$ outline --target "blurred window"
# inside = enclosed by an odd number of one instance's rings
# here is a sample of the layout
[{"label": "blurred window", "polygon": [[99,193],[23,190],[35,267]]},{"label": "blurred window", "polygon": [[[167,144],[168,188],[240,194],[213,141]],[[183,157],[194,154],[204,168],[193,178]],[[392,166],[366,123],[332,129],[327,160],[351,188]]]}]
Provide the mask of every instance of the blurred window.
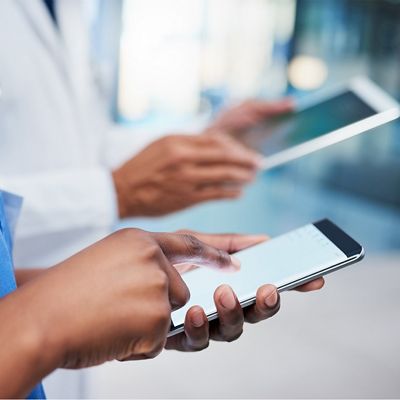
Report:
[{"label": "blurred window", "polygon": [[292,36],[295,11],[295,0],[125,0],[123,4],[122,33],[120,49],[120,71],[118,105],[120,116],[125,120],[141,119],[150,115],[166,113],[181,115],[192,115],[205,108],[215,110],[227,99],[255,96],[263,92],[274,94],[282,93],[286,87],[285,65],[287,57],[285,51]]}]

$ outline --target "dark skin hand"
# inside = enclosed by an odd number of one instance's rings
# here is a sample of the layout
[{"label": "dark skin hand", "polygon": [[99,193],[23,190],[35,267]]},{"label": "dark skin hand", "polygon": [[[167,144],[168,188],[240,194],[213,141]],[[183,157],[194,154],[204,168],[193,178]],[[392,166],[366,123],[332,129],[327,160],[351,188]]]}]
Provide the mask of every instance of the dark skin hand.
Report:
[{"label": "dark skin hand", "polygon": [[[214,268],[237,269],[237,265],[228,253],[210,246],[187,234],[174,234],[152,233],[134,229],[125,229],[114,233],[57,265],[39,274],[8,295],[0,299],[0,321],[8,321],[0,328],[0,341],[7,344],[0,353],[0,398],[25,397],[41,379],[57,368],[82,368],[96,365],[115,359],[122,361],[153,358],[163,349],[170,326],[170,312],[183,306],[189,298],[188,289],[173,264],[188,263]],[[18,277],[19,282],[28,276],[27,272]]]},{"label": "dark skin hand", "polygon": [[[203,309],[198,306],[191,307],[186,314],[185,323],[185,331],[168,339],[166,345],[166,349],[172,349],[180,351],[190,352],[202,350],[208,347],[210,340],[231,342],[239,338],[243,331],[244,322],[254,324],[272,317],[278,312],[280,305],[280,298],[275,286],[267,284],[257,289],[256,303],[243,310],[240,305],[235,294],[229,286],[225,285],[221,286],[215,291],[214,299],[218,313],[219,319],[209,323]],[[262,242],[269,238],[264,235],[249,236],[229,234],[223,235],[208,235],[184,230],[209,245],[226,251],[231,254]],[[320,278],[296,288],[297,291],[304,292],[319,290],[324,286],[324,279]],[[187,270],[185,266],[180,267]]]},{"label": "dark skin hand", "polygon": [[[168,339],[165,349],[174,349],[180,351],[198,351],[207,348],[210,340],[219,341],[231,341],[237,339],[243,331],[244,321],[253,324],[267,319],[276,314],[279,309],[279,296],[274,286],[267,284],[257,289],[256,304],[243,310],[238,303],[236,296],[228,286],[222,286],[216,289],[214,296],[220,319],[209,323],[202,308],[194,305],[187,313],[185,323],[185,332]],[[190,231],[181,231],[178,233],[187,233],[212,246],[226,251],[231,254],[267,240],[269,236],[261,235],[237,235],[233,234],[215,235],[203,234]],[[20,285],[39,275],[44,270],[37,269],[33,270],[16,270],[18,284]],[[321,289],[324,285],[324,279],[320,278],[295,289],[300,292],[307,292]],[[181,274],[192,268],[190,264],[181,264],[177,268]]]},{"label": "dark skin hand", "polygon": [[[166,344],[166,349],[174,349],[180,351],[198,351],[207,348],[210,340],[219,341],[232,341],[240,337],[243,331],[244,322],[254,324],[272,317],[278,312],[280,303],[276,288],[272,285],[266,284],[258,289],[255,304],[243,310],[240,306],[236,296],[229,286],[220,286],[215,292],[214,297],[219,316],[218,320],[209,323],[202,308],[198,306],[191,307],[187,313],[185,321],[185,332],[169,338]],[[240,235],[232,234],[214,235],[198,233],[190,231],[180,231],[181,234],[188,234],[212,246],[225,251],[230,254],[260,243],[268,239],[267,235]],[[38,276],[43,270],[38,269],[34,270],[16,270],[18,285],[24,284],[29,280]],[[307,292],[321,289],[324,285],[324,279],[320,278],[295,289],[300,292]],[[192,268],[192,264],[178,264],[180,260],[170,255],[171,259],[181,274]]]}]

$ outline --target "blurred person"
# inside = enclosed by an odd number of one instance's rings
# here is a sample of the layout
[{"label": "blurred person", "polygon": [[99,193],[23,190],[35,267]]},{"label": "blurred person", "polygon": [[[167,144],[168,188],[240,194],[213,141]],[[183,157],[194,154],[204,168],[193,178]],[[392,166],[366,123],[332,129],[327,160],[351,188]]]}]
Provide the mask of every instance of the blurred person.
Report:
[{"label": "blurred person", "polygon": [[[163,215],[209,200],[238,198],[245,184],[254,179],[258,166],[258,155],[243,147],[225,133],[237,133],[269,115],[287,111],[291,103],[282,102],[271,104],[253,101],[223,112],[203,135],[171,135],[149,143],[145,137],[140,138],[142,150],[135,156],[133,143],[139,141],[135,135],[122,138],[114,133],[102,97],[94,81],[90,60],[88,27],[84,19],[82,0],[1,0],[0,5],[0,184],[9,191],[22,194],[26,198],[16,238],[15,258],[18,265],[31,266],[47,266],[55,263],[106,235],[119,218]],[[115,167],[107,161],[122,148],[132,152],[128,158],[121,156]]]},{"label": "blurred person", "polygon": [[[172,311],[181,307],[188,301],[189,291],[173,264],[194,262],[198,265],[230,270],[239,268],[238,263],[227,251],[235,251],[263,241],[264,237],[225,235],[200,235],[184,233],[174,234],[152,233],[134,229],[126,229],[117,232],[53,267],[43,270],[17,270],[14,276],[12,256],[12,236],[21,200],[9,193],[0,191],[0,320],[0,339],[5,345],[0,354],[0,398],[46,398],[40,381],[56,368],[78,369],[98,365],[111,360],[141,360],[156,357],[165,348],[183,351],[197,351],[206,348],[210,339],[232,341],[241,335],[244,318],[250,322],[257,322],[273,316],[279,310],[279,296],[275,287],[266,285],[258,289],[256,303],[243,312],[231,288],[221,286],[214,294],[220,320],[209,325],[203,310],[199,307],[191,307],[187,313],[184,332],[167,340]],[[315,290],[324,284],[320,279],[303,286],[301,290]]]}]

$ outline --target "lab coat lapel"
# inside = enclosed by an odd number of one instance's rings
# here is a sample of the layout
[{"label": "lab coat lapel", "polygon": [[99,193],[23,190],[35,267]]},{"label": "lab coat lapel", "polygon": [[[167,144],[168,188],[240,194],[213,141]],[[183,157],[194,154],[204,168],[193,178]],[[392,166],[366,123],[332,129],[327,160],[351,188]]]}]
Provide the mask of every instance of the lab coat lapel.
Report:
[{"label": "lab coat lapel", "polygon": [[56,62],[64,75],[68,72],[65,69],[65,51],[61,36],[58,31],[46,9],[42,0],[15,0],[19,5],[32,28]]},{"label": "lab coat lapel", "polygon": [[[64,40],[62,25],[66,25],[62,15],[59,15],[60,31],[55,25],[45,7],[42,0],[15,0],[20,7],[22,12],[25,16],[27,21],[38,38],[43,44],[49,55],[54,61],[59,71],[67,92],[71,99],[71,104],[75,111],[76,115],[76,122],[79,130],[82,118],[80,110],[79,97],[76,91],[77,83],[73,71],[70,64],[70,57],[68,57],[68,50]],[[57,2],[57,9],[64,4],[59,0]]]}]

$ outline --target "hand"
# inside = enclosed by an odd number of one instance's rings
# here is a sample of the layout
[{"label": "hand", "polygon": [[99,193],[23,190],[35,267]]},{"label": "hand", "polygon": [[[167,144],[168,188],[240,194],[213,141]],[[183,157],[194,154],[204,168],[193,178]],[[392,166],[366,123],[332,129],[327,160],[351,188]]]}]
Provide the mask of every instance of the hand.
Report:
[{"label": "hand", "polygon": [[260,157],[255,153],[247,149],[226,135],[172,135],[155,141],[137,155],[113,172],[113,177],[118,200],[119,213],[121,218],[131,216],[157,216],[180,210],[204,201],[220,199],[231,199],[239,197],[244,185],[254,179],[258,168]]},{"label": "hand", "polygon": [[[130,360],[155,357],[162,349],[170,326],[170,311],[181,307],[187,302],[189,295],[188,289],[172,264],[183,262],[194,262],[199,265],[217,268],[236,269],[235,265],[227,252],[210,247],[189,234],[170,234],[150,233],[138,230],[129,229],[118,232],[66,261],[55,268],[53,274],[71,296],[60,296],[60,302],[67,297],[67,303],[60,322],[59,337],[64,331],[65,341],[69,342],[67,357],[61,365],[68,368],[79,368],[98,364],[111,359]],[[84,323],[74,327],[77,314]],[[54,281],[53,288],[59,292],[63,290]]]},{"label": "hand", "polygon": [[294,106],[293,101],[289,99],[285,99],[273,102],[269,102],[256,100],[250,100],[243,103],[238,106],[234,107],[223,112],[217,117],[213,124],[208,128],[208,132],[220,131],[232,134],[239,134],[251,128],[266,118],[292,111]]},{"label": "hand", "polygon": [[[240,306],[235,294],[229,286],[223,285],[215,290],[214,299],[218,313],[219,319],[209,323],[203,309],[198,306],[191,307],[186,314],[185,323],[185,331],[168,339],[165,349],[173,349],[181,351],[198,351],[207,348],[210,340],[230,342],[239,338],[243,331],[243,322],[256,323],[269,318],[276,314],[279,309],[279,295],[275,287],[267,284],[259,288],[256,295],[256,303],[244,310]],[[265,241],[269,237],[262,235],[249,236],[243,235],[209,235],[189,232],[203,242],[231,253],[238,251]],[[323,287],[325,279],[319,278],[296,289],[302,292],[317,290]]]},{"label": "hand", "polygon": [[111,360],[136,360],[154,357],[163,349],[170,326],[171,311],[183,306],[189,298],[187,287],[172,264],[186,262],[216,268],[237,269],[228,252],[210,247],[189,234],[170,234],[150,233],[133,229],[126,229],[117,232],[43,273],[0,301],[0,319],[7,322],[0,331],[0,340],[7,343],[0,356],[0,365],[7,365],[0,369],[0,393],[6,397],[23,396],[43,377],[58,367],[77,368],[92,366]]}]

